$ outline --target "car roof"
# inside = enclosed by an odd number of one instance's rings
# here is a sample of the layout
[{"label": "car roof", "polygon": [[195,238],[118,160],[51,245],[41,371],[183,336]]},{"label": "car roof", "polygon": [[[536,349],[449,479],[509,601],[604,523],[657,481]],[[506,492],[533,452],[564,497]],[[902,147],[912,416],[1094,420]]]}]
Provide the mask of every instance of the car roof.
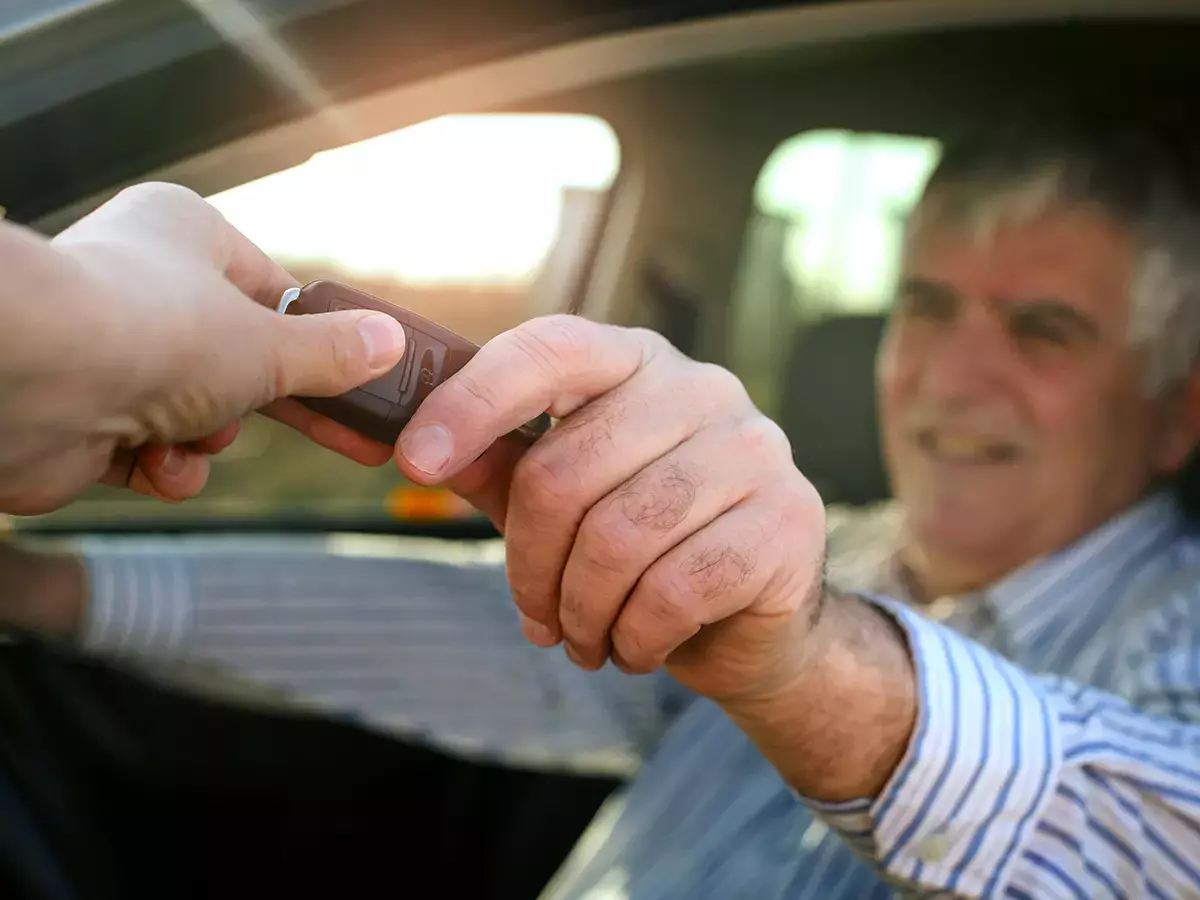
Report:
[{"label": "car roof", "polygon": [[[979,106],[964,99],[968,86],[986,83],[991,101],[1006,93],[1017,106],[1036,96],[1099,97],[1146,115],[1156,109],[1175,116],[1193,94],[1200,67],[1193,50],[1200,32],[1200,7],[1166,0],[1004,0],[848,0],[800,3],[691,0],[684,2],[537,0],[500,4],[485,0],[398,4],[385,0],[234,0],[221,4],[164,4],[156,0],[56,0],[56,17],[8,21],[20,31],[7,42],[0,28],[0,201],[14,220],[30,223],[195,154],[315,115],[312,98],[262,62],[284,51],[331,107],[486,67],[490,64],[546,58],[558,48],[572,46],[588,64],[556,67],[577,72],[574,84],[629,81],[663,74],[723,70],[722,76],[764,81],[817,71],[833,81],[868,66],[908,73],[914,90],[927,90],[929,105]],[[510,98],[490,91],[486,101],[499,108],[561,89],[553,77],[540,82],[528,73]],[[461,95],[413,109],[417,119],[471,104]],[[242,10],[243,18],[205,19],[197,9]],[[297,146],[298,160],[313,149]],[[609,56],[599,66],[597,47]],[[258,18],[266,29],[247,27]]]}]

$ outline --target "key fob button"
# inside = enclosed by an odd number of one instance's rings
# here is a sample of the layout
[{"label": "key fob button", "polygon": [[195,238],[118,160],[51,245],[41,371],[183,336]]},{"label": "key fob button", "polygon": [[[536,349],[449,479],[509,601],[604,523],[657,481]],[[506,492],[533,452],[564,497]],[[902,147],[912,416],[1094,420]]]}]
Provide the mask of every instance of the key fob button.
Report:
[{"label": "key fob button", "polygon": [[400,398],[405,367],[402,361],[390,371],[376,379],[361,385],[359,389],[390,403],[396,403]]}]

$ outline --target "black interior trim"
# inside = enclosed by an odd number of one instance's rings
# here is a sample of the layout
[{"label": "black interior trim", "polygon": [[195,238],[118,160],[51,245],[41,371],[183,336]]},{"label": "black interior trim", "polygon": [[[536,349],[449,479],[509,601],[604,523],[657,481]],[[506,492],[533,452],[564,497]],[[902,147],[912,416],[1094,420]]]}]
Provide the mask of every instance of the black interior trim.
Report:
[{"label": "black interior trim", "polygon": [[[24,116],[0,129],[0,199],[15,222],[30,222],[62,206],[179,159],[301,116],[308,110],[262,73],[235,47],[222,43],[209,25],[181,0],[123,0],[70,18],[0,53],[0,110],[27,110]],[[723,0],[530,0],[502,4],[487,0],[444,0],[438,3],[398,3],[391,0],[362,0],[282,24],[276,36],[302,59],[331,98],[345,99],[460,68],[604,33],[726,13],[787,5],[783,0],[756,0],[740,3]],[[90,86],[88,92],[69,97],[56,82]],[[110,82],[114,69],[125,69],[127,76]]]}]

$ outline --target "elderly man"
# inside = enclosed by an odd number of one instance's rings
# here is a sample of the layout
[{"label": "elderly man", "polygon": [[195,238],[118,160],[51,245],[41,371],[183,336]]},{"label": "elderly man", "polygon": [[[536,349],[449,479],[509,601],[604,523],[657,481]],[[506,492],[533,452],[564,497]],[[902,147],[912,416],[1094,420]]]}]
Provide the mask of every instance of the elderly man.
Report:
[{"label": "elderly man", "polygon": [[[1037,131],[948,149],[910,221],[896,303],[877,363],[885,453],[897,501],[877,511],[829,514],[792,462],[787,443],[727,372],[688,360],[651,334],[568,319],[537,320],[496,339],[425,404],[398,444],[400,468],[417,481],[447,483],[486,512],[506,534],[507,582],[499,568],[199,547],[89,545],[80,563],[43,559],[57,598],[24,615],[101,653],[157,664],[207,663],[330,709],[352,709],[374,724],[510,757],[586,765],[605,751],[630,751],[644,760],[615,811],[599,820],[546,892],[552,898],[857,898],[902,892],[990,897],[1200,897],[1200,644],[1190,606],[1200,589],[1200,545],[1161,486],[1195,446],[1195,364],[1200,335],[1200,225],[1170,160],[1135,135]],[[527,453],[495,439],[548,407],[561,423]]]}]

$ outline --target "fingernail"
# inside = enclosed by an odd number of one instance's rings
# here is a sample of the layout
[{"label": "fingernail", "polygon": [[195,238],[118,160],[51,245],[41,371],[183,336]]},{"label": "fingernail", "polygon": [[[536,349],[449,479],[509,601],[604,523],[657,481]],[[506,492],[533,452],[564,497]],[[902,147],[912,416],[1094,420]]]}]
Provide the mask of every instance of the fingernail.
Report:
[{"label": "fingernail", "polygon": [[174,447],[169,447],[163,459],[161,467],[164,474],[174,477],[180,475],[186,466],[187,462],[187,457],[182,451]]},{"label": "fingernail", "polygon": [[357,326],[365,345],[368,359],[371,365],[375,367],[394,362],[401,355],[405,345],[405,335],[402,325],[389,316],[380,314],[363,317],[358,321]]},{"label": "fingernail", "polygon": [[544,625],[522,614],[521,619],[522,630],[527,640],[539,646],[546,647],[551,647],[558,643],[558,640],[552,631]]},{"label": "fingernail", "polygon": [[428,475],[436,475],[448,464],[453,452],[453,442],[451,436],[446,428],[436,423],[419,427],[411,433],[406,433],[401,436],[399,443],[400,453],[413,467]]}]

